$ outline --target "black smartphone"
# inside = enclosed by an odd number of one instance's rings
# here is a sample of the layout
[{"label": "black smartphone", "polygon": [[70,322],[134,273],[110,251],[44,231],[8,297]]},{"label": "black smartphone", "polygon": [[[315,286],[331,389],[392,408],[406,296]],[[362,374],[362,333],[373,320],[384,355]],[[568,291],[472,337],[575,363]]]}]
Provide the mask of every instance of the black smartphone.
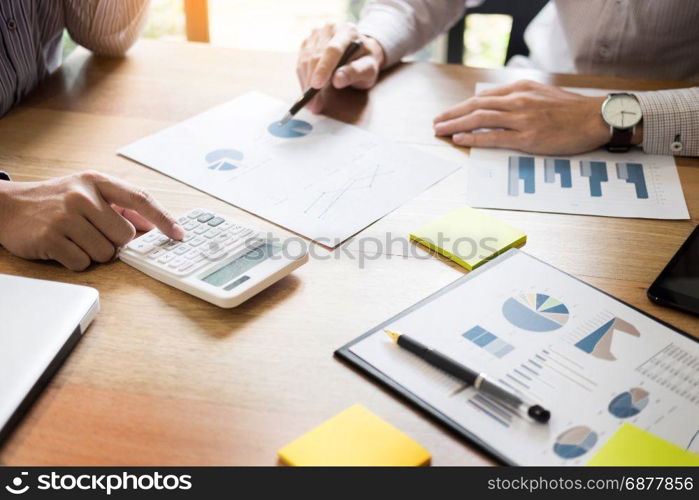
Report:
[{"label": "black smartphone", "polygon": [[648,290],[648,297],[658,304],[668,306],[699,315],[699,227],[698,225],[653,283]]}]

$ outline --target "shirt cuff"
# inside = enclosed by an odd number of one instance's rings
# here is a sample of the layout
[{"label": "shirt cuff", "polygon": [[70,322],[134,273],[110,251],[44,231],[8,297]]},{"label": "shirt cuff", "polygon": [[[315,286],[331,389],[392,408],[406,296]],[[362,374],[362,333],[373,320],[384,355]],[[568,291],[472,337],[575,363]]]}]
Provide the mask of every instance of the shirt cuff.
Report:
[{"label": "shirt cuff", "polygon": [[643,148],[645,153],[684,156],[699,156],[699,87],[695,88],[642,92],[633,93],[639,102],[643,117]]}]

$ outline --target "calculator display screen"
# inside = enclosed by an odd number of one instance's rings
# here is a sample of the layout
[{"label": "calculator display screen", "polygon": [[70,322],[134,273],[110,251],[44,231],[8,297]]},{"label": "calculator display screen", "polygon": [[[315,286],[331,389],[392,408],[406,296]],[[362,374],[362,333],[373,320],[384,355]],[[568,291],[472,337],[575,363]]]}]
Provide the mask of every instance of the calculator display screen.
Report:
[{"label": "calculator display screen", "polygon": [[[202,280],[214,286],[221,286],[242,275],[254,267],[269,259],[269,258],[278,253],[281,247],[268,243],[262,245],[239,257],[205,277]],[[226,287],[227,290],[232,288]],[[240,283],[244,282],[241,279]]]}]

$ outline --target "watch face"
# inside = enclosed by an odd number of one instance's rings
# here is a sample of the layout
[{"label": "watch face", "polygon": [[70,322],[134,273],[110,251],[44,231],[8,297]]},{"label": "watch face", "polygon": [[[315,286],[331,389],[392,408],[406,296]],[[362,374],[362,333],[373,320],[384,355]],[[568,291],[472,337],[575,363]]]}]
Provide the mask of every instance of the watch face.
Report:
[{"label": "watch face", "polygon": [[610,96],[604,103],[602,107],[602,117],[610,126],[621,129],[631,128],[639,123],[642,117],[640,105],[635,97],[627,94],[616,94]]}]

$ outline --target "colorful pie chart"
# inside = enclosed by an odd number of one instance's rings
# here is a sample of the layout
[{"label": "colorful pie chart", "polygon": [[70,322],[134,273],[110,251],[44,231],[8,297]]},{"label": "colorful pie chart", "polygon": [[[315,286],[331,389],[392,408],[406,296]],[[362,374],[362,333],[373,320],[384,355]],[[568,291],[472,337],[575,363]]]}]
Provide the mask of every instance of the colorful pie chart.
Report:
[{"label": "colorful pie chart", "polygon": [[609,412],[616,417],[621,418],[628,418],[638,414],[649,404],[649,394],[646,390],[636,387],[635,387],[614,397],[611,401],[608,407]]},{"label": "colorful pie chart", "polygon": [[573,459],[583,455],[593,448],[598,439],[597,433],[585,426],[577,426],[571,428],[559,435],[554,445],[553,449],[556,454],[562,458],[567,459]]},{"label": "colorful pie chart", "polygon": [[502,309],[503,314],[508,321],[515,326],[528,331],[539,332],[546,332],[558,329],[565,325],[569,318],[569,311],[566,305],[555,298],[541,293],[524,293],[506,300]]}]

